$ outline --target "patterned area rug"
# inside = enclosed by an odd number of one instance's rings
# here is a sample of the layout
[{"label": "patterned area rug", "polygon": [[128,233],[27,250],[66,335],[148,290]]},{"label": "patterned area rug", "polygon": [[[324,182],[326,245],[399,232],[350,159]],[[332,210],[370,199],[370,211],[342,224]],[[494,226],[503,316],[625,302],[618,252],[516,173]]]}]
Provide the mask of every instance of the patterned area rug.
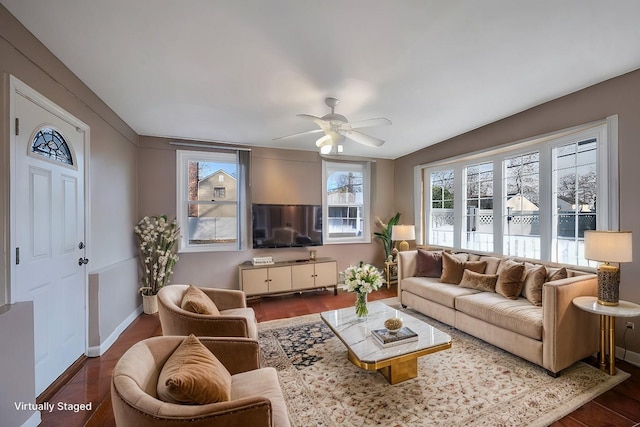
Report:
[{"label": "patterned area rug", "polygon": [[418,358],[419,377],[391,386],[379,372],[362,370],[348,361],[345,347],[316,314],[267,322],[259,323],[259,339],[263,366],[272,366],[277,369],[293,426],[326,426],[545,426],[562,417],[629,377],[627,373],[618,370],[618,375],[611,376],[583,362],[576,363],[554,379],[540,367],[418,313],[407,311],[450,335],[454,344],[451,349]]}]

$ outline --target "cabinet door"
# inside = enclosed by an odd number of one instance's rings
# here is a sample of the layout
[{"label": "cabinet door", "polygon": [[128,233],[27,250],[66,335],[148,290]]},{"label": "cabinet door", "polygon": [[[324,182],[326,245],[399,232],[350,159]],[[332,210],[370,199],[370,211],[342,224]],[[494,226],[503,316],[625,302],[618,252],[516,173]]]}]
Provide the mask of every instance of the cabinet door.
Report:
[{"label": "cabinet door", "polygon": [[269,290],[268,273],[266,268],[264,269],[250,269],[242,270],[242,289],[247,296],[251,295],[267,293]]},{"label": "cabinet door", "polygon": [[284,267],[278,267],[268,268],[269,282],[269,287],[268,285],[269,292],[275,292],[290,291],[292,288],[291,267],[286,266]]},{"label": "cabinet door", "polygon": [[299,264],[291,267],[292,287],[294,289],[306,289],[313,288],[315,285],[314,277],[315,273],[314,268],[314,264]]},{"label": "cabinet door", "polygon": [[333,262],[316,263],[315,266],[315,287],[323,287],[336,285],[337,281],[337,264],[334,260]]}]

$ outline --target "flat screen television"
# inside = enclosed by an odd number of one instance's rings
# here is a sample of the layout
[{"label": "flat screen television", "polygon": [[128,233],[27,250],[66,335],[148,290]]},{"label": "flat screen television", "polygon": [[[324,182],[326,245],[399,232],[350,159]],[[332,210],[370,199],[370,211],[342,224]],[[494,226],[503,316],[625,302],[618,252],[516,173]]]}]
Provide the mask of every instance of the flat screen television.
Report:
[{"label": "flat screen television", "polygon": [[252,204],[252,211],[253,249],[317,246],[322,245],[322,207],[318,205],[293,205],[271,204]]}]

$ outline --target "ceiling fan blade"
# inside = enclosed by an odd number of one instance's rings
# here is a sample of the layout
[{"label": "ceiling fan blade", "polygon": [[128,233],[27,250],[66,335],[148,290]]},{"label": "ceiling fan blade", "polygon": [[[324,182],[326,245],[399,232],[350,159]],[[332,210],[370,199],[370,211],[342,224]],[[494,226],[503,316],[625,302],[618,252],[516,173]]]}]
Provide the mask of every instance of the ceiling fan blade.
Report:
[{"label": "ceiling fan blade", "polygon": [[361,128],[367,127],[382,126],[390,125],[393,123],[389,119],[385,118],[373,118],[371,119],[363,120],[350,123],[346,123],[340,127],[345,130]]},{"label": "ceiling fan blade", "polygon": [[338,133],[358,143],[369,146],[376,147],[382,146],[386,142],[382,140],[362,133],[357,131],[339,130]]},{"label": "ceiling fan blade", "polygon": [[310,120],[317,124],[321,129],[326,131],[330,129],[330,123],[322,119],[322,118],[311,115],[305,114],[297,114],[297,117],[300,117],[305,119]]},{"label": "ceiling fan blade", "polygon": [[323,129],[313,129],[315,130],[311,130],[293,134],[279,137],[271,139],[273,140],[273,141],[285,139],[311,134],[322,132],[323,132]]}]

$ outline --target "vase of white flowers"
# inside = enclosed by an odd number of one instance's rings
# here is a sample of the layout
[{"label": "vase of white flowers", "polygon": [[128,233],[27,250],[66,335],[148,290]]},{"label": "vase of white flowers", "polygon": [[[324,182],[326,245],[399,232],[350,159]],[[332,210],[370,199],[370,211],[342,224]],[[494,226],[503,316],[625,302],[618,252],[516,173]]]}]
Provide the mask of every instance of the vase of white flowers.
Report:
[{"label": "vase of white flowers", "polygon": [[161,288],[169,283],[175,265],[179,258],[175,252],[175,248],[179,235],[180,230],[175,219],[169,223],[165,214],[161,216],[146,216],[133,228],[139,243],[139,259],[141,271],[141,286],[139,290],[143,297],[143,310],[147,313],[157,313],[157,301],[154,301],[157,293]]},{"label": "vase of white flowers", "polygon": [[356,296],[355,311],[358,318],[366,318],[368,314],[367,301],[367,295],[373,291],[379,289],[383,283],[383,277],[379,270],[375,267],[369,264],[363,264],[361,261],[359,266],[350,266],[343,272],[345,285],[343,289],[349,292],[355,292]]}]

